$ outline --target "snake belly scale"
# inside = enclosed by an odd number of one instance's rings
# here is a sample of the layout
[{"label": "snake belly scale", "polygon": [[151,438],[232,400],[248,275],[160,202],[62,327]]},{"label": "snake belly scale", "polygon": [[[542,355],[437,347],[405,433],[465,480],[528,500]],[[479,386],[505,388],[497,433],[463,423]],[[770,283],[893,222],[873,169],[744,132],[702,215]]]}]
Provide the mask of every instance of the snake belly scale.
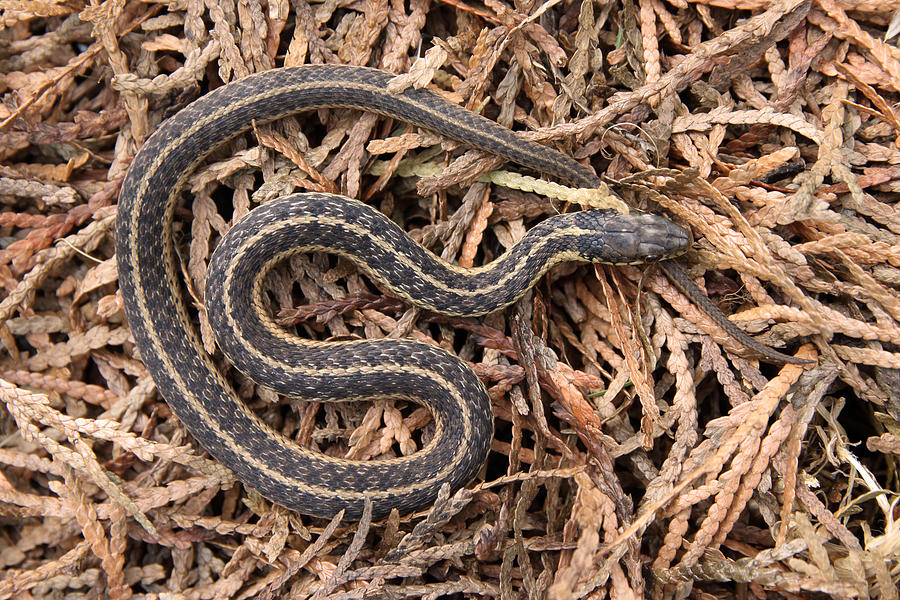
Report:
[{"label": "snake belly scale", "polygon": [[407,121],[581,187],[596,187],[599,178],[577,162],[455,105],[426,90],[386,91],[392,75],[365,67],[305,66],[263,72],[228,84],[205,95],[162,124],[139,150],[122,185],[117,216],[116,240],[119,280],[128,320],[142,358],[162,394],[182,423],[209,453],[236,473],[238,478],[274,502],[305,514],[329,517],[344,509],[346,518],[359,518],[368,497],[377,519],[395,508],[404,513],[430,504],[445,482],[455,489],[467,483],[483,465],[493,433],[492,412],[483,384],[461,360],[438,348],[406,340],[369,340],[326,343],[299,339],[276,326],[262,305],[262,279],[271,266],[294,252],[323,250],[353,258],[381,285],[413,303],[443,314],[485,314],[514,302],[553,264],[563,260],[627,263],[666,257],[683,250],[691,239],[687,231],[655,215],[587,211],[554,217],[535,226],[518,245],[485,267],[468,270],[446,264],[415,244],[394,223],[363,203],[330,194],[297,194],[262,205],[234,226],[216,250],[208,273],[207,310],[222,349],[236,367],[272,390],[311,400],[336,401],[400,397],[428,406],[434,417],[434,435],[424,448],[409,456],[373,461],[340,460],[304,448],[267,426],[242,402],[201,344],[185,305],[171,235],[174,208],[181,185],[196,164],[213,149],[258,122],[271,121],[300,111],[329,107],[357,108]]}]

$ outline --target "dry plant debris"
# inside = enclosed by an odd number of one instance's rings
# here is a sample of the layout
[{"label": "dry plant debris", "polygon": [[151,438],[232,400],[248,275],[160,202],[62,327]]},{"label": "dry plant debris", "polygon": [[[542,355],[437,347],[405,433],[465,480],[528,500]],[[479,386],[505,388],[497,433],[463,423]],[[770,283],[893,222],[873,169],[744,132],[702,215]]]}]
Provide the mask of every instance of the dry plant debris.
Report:
[{"label": "dry plant debris", "polygon": [[[897,598],[900,575],[900,233],[899,50],[885,34],[900,9],[897,0],[705,0],[549,1],[433,0],[16,1],[0,1],[0,256],[3,429],[0,477],[0,598],[415,598],[794,597]],[[818,361],[812,368],[762,366],[749,357],[652,268],[560,267],[508,312],[468,321],[424,314],[390,298],[342,262],[316,255],[291,260],[268,284],[273,307],[285,324],[315,338],[408,336],[456,351],[486,382],[494,405],[497,436],[481,478],[424,513],[351,523],[305,519],[268,503],[203,454],[172,416],[137,357],[117,292],[112,233],[118,188],[134,151],[163,118],[214,86],[276,66],[323,62],[375,66],[398,74],[397,86],[422,85],[590,164],[633,205],[667,214],[692,228],[697,242],[684,260],[696,280],[731,318],[766,343]],[[373,203],[445,259],[471,265],[489,260],[543,216],[571,208],[501,174],[475,183],[499,161],[376,116],[337,110],[305,114],[258,127],[214,154],[188,179],[175,233],[189,291],[199,303],[210,251],[230,224],[261,202],[294,190],[338,191]],[[241,394],[275,428],[330,455],[368,459],[414,452],[428,435],[429,414],[392,400],[361,406],[321,406],[280,398],[228,370]],[[194,316],[210,354],[215,348],[200,309]]]}]

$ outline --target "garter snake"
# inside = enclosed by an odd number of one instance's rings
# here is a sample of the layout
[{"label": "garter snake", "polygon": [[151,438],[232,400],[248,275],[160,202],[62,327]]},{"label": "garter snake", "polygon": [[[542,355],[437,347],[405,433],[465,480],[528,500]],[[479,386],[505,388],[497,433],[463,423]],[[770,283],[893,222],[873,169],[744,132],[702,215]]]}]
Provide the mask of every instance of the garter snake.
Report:
[{"label": "garter snake", "polygon": [[[203,447],[245,483],[273,501],[304,514],[329,517],[344,509],[347,519],[361,516],[366,497],[372,500],[374,517],[382,517],[396,507],[403,513],[432,503],[443,483],[457,489],[473,478],[486,457],[493,431],[491,407],[482,383],[460,359],[438,348],[404,339],[325,342],[300,340],[277,327],[261,305],[261,280],[271,265],[293,252],[321,250],[358,258],[372,277],[397,295],[433,311],[448,314],[483,314],[513,303],[551,264],[564,260],[628,263],[670,256],[690,243],[689,233],[664,218],[651,215],[589,211],[557,216],[536,225],[519,245],[485,267],[468,270],[443,263],[409,239],[395,224],[360,202],[328,194],[298,194],[262,205],[233,227],[216,250],[208,273],[207,310],[224,352],[237,367],[276,391],[312,400],[335,401],[389,397],[406,398],[429,407],[434,417],[434,437],[413,455],[374,461],[339,460],[304,448],[267,426],[242,402],[200,342],[183,299],[171,231],[175,203],[184,180],[200,160],[225,141],[248,129],[253,121],[268,122],[300,111],[330,107],[356,108],[407,121],[581,187],[596,187],[600,181],[589,169],[556,151],[524,140],[498,124],[459,107],[426,90],[387,91],[390,74],[367,68],[319,65],[272,70],[243,78],[206,94],[166,121],[149,137],[135,157],[123,183],[117,214],[116,245],[120,286],[127,317],[143,362],[176,415]],[[673,262],[666,261],[665,271],[705,311],[718,311]],[[763,355],[779,362],[794,360],[754,342],[719,312],[716,321]]]}]

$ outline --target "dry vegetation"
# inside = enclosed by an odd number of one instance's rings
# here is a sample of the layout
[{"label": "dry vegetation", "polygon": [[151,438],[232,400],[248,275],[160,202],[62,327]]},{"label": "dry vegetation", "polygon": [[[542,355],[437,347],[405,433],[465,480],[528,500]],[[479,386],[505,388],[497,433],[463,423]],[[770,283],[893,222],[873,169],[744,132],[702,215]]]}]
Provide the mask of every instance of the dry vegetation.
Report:
[{"label": "dry vegetation", "polygon": [[[897,597],[900,578],[900,398],[900,211],[900,121],[893,107],[900,92],[900,50],[884,40],[898,1],[633,0],[628,2],[415,0],[35,1],[0,1],[0,243],[3,434],[0,479],[0,598],[406,598],[759,597]],[[697,241],[683,262],[722,309],[763,342],[818,361],[813,367],[761,365],[747,355],[651,268],[559,267],[512,310],[477,321],[437,319],[387,297],[345,263],[320,255],[294,260],[269,284],[274,309],[307,336],[410,336],[455,350],[487,383],[496,414],[496,441],[479,480],[424,513],[356,524],[306,519],[265,501],[206,456],[170,413],[136,355],[117,292],[112,233],[118,189],[135,150],[160,121],[204,91],[254,72],[308,61],[377,66],[441,90],[450,98],[593,165],[628,202],[690,224]],[[293,117],[233,141],[191,176],[175,234],[191,294],[202,290],[209,252],[231,221],[264,200],[295,190],[331,189],[372,202],[443,257],[466,265],[488,260],[541,217],[567,207],[534,192],[474,180],[500,163],[399,123],[347,110]],[[322,407],[277,397],[230,372],[240,392],[272,426],[331,455],[370,459],[414,451],[428,433],[428,413],[398,402]],[[210,352],[216,351],[199,312],[198,325]]]}]

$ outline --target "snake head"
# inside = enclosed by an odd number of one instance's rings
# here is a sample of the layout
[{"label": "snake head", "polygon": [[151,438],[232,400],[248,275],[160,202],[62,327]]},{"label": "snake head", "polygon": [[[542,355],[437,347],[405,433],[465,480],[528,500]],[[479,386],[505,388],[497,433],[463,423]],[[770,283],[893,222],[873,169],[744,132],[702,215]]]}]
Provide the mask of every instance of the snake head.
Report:
[{"label": "snake head", "polygon": [[639,213],[622,214],[614,211],[600,210],[591,210],[572,214],[575,222],[573,241],[575,251],[584,261],[614,264],[635,264],[670,257],[683,251],[692,243],[691,232],[658,215]]}]

